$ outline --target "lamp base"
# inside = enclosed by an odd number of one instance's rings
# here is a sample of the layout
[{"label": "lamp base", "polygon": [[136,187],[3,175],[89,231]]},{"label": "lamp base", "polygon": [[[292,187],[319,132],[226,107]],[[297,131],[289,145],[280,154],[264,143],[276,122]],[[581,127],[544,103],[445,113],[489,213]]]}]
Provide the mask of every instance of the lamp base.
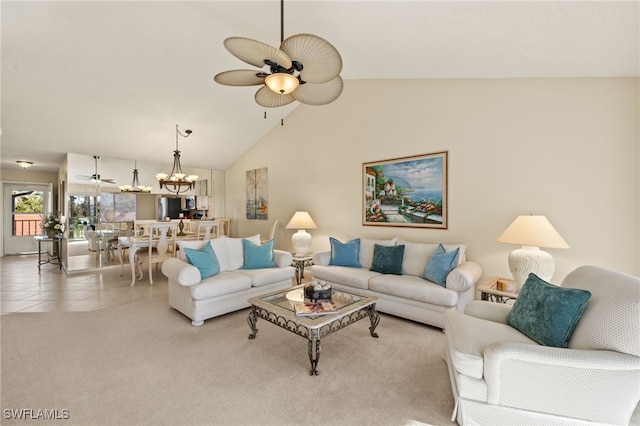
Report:
[{"label": "lamp base", "polygon": [[554,272],[555,266],[553,257],[548,253],[539,249],[538,247],[524,246],[522,248],[514,250],[509,254],[508,259],[509,267],[517,286],[519,292],[530,273],[534,273],[543,280],[548,281],[552,278]]},{"label": "lamp base", "polygon": [[292,243],[294,252],[296,256],[302,256],[309,253],[312,238],[311,235],[304,230],[300,230],[292,235]]}]

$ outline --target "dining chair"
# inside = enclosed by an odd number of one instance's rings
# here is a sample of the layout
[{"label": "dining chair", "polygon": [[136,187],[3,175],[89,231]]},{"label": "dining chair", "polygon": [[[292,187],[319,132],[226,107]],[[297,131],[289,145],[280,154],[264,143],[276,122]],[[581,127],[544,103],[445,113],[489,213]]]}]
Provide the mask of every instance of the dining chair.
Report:
[{"label": "dining chair", "polygon": [[[197,240],[206,240],[219,237],[221,235],[220,222],[216,220],[217,221],[198,221],[197,234]],[[194,224],[195,222],[191,223]]]},{"label": "dining chair", "polygon": [[147,263],[148,267],[149,281],[153,286],[153,271],[152,266],[155,265],[157,270],[159,264],[170,258],[176,257],[176,239],[178,224],[171,222],[154,222],[149,225],[149,244],[147,250],[143,250],[135,255],[135,263],[138,274],[138,279],[142,279],[143,275],[142,268],[142,263]]},{"label": "dining chair", "polygon": [[271,240],[275,238],[275,234],[279,221],[277,220],[275,220],[271,228],[270,234],[268,238],[263,238],[261,239],[261,243],[264,243]]},{"label": "dining chair", "polygon": [[230,219],[228,218],[218,218],[215,220],[220,222],[220,231],[219,236],[224,236],[228,237],[230,232]]}]

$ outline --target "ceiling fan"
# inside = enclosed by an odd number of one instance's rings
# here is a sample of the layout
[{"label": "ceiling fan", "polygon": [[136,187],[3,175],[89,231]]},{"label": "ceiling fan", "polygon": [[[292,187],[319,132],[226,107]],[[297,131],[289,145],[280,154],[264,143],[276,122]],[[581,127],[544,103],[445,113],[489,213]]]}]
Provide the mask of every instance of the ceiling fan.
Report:
[{"label": "ceiling fan", "polygon": [[256,40],[243,37],[231,37],[224,40],[224,46],[232,55],[249,64],[260,68],[260,70],[232,70],[219,73],[213,78],[217,83],[232,86],[244,86],[263,85],[255,94],[255,102],[264,107],[280,107],[295,101],[316,106],[331,103],[339,97],[343,89],[343,82],[339,74],[342,68],[342,58],[334,46],[324,39],[312,34],[297,34],[284,39],[284,0],[281,0],[281,43],[279,49]]},{"label": "ceiling fan", "polygon": [[95,173],[92,175],[77,175],[76,178],[82,180],[89,180],[95,183],[108,183],[113,184],[117,183],[112,179],[108,178],[101,178],[101,176],[98,172],[98,162],[99,156],[93,156],[95,164]]}]

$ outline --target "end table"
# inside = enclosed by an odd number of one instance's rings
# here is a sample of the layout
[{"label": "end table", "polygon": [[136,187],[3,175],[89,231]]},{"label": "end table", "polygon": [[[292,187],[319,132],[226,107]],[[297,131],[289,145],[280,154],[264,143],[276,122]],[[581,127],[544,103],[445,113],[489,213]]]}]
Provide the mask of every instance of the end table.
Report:
[{"label": "end table", "polygon": [[519,294],[515,281],[505,278],[495,277],[491,277],[478,286],[477,288],[481,293],[481,299],[491,301],[502,303],[506,303],[509,301],[515,301]]},{"label": "end table", "polygon": [[311,266],[312,262],[312,257],[309,253],[309,255],[298,256],[294,254],[293,257],[293,261],[291,265],[295,267],[295,271],[296,281],[298,285],[300,285],[304,276],[304,270],[305,266]]}]

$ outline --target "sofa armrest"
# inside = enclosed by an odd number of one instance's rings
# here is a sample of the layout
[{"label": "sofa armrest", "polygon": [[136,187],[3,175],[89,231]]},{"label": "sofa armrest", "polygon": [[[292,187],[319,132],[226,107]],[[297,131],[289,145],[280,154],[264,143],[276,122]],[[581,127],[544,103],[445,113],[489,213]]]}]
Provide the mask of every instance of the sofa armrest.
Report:
[{"label": "sofa armrest", "polygon": [[[486,347],[484,351],[484,376],[487,386],[487,403],[496,404],[607,423],[626,424],[640,399],[640,357],[607,350],[582,350],[559,348],[531,344],[507,342],[497,342]],[[608,407],[603,414],[603,407]]]},{"label": "sofa armrest", "polygon": [[274,249],[273,254],[273,260],[277,267],[284,267],[291,266],[293,261],[293,257],[291,253],[285,251]]},{"label": "sofa armrest", "polygon": [[189,286],[197,284],[201,282],[201,275],[199,270],[194,266],[186,262],[176,258],[171,258],[164,261],[162,265],[162,273],[167,276],[170,282],[174,282],[183,286]]},{"label": "sofa armrest", "polygon": [[314,265],[322,265],[326,266],[330,264],[331,258],[331,250],[326,250],[322,251],[318,251],[313,254],[312,261]]},{"label": "sofa armrest", "polygon": [[506,324],[506,318],[513,305],[484,301],[475,300],[468,303],[465,307],[464,313],[474,317],[499,323]]},{"label": "sofa armrest", "polygon": [[473,287],[482,275],[482,268],[475,262],[469,261],[465,261],[450,272],[447,277],[446,282],[446,288],[452,290],[459,292],[464,292]]}]

